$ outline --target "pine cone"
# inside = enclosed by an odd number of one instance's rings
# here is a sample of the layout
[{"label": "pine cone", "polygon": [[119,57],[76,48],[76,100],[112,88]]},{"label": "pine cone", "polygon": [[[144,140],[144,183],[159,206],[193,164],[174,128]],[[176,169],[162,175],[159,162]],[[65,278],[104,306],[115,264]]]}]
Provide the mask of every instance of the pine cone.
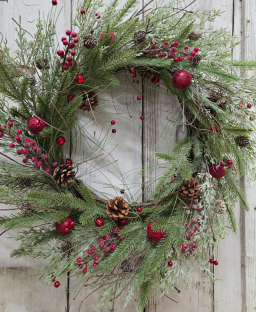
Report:
[{"label": "pine cone", "polygon": [[156,72],[150,69],[151,68],[146,68],[143,66],[139,66],[135,68],[135,71],[138,72],[141,77],[145,79],[150,79],[154,77],[156,73]]},{"label": "pine cone", "polygon": [[58,167],[54,170],[53,177],[56,182],[62,187],[67,187],[68,185],[69,184],[74,182],[75,172],[74,170],[73,172],[73,167],[66,164],[65,164]]},{"label": "pine cone", "polygon": [[[88,97],[87,97],[86,93],[83,97],[83,101],[81,105],[80,104],[80,109],[84,110],[82,111],[88,110],[86,111],[90,111],[92,107],[92,110],[95,110],[95,107],[98,106],[98,99],[95,93],[96,92],[91,91],[89,92],[88,93]],[[90,103],[89,105],[89,103],[88,99],[89,97]],[[90,104],[91,104],[91,108],[90,109]]]},{"label": "pine cone", "polygon": [[21,211],[24,216],[29,216],[34,214],[35,210],[31,208],[32,204],[33,203],[29,201],[25,201],[22,205],[21,207]]},{"label": "pine cone", "polygon": [[107,209],[106,211],[109,216],[115,219],[122,219],[129,214],[129,209],[128,202],[124,200],[125,199],[121,196],[119,197],[115,197],[114,199],[110,199],[108,202]]},{"label": "pine cone", "polygon": [[200,192],[199,187],[199,183],[196,179],[192,177],[192,178],[186,181],[185,180],[183,184],[179,189],[179,194],[189,200],[190,199],[194,199],[198,197]]},{"label": "pine cone", "polygon": [[144,42],[147,37],[146,32],[144,31],[137,31],[139,32],[135,32],[134,35],[134,40],[136,43],[140,43]]},{"label": "pine cone", "polygon": [[192,64],[195,65],[199,65],[201,61],[202,58],[201,55],[196,55],[193,57]]},{"label": "pine cone", "polygon": [[188,40],[193,40],[195,41],[201,38],[203,34],[203,31],[199,29],[196,29],[194,30],[190,33],[188,37],[190,39]]},{"label": "pine cone", "polygon": [[84,41],[84,47],[88,49],[92,49],[98,46],[98,41],[96,37],[91,35],[90,35],[86,37],[85,36],[83,43]]},{"label": "pine cone", "polygon": [[49,68],[48,60],[46,59],[41,60],[43,59],[41,59],[37,59],[39,60],[36,60],[35,64],[38,69],[41,70],[44,68],[45,69],[49,69]]},{"label": "pine cone", "polygon": [[32,73],[28,72],[24,74],[24,75],[28,80],[31,86],[35,86],[36,84],[36,79],[34,75]]},{"label": "pine cone", "polygon": [[223,93],[222,89],[220,87],[214,86],[216,87],[211,88],[210,93],[209,91],[210,100],[216,101],[217,100],[222,97]]},{"label": "pine cone", "polygon": [[250,141],[248,137],[246,136],[241,135],[241,136],[236,137],[235,141],[238,146],[242,147],[246,147],[250,145]]},{"label": "pine cone", "polygon": [[21,178],[18,183],[18,186],[21,187],[30,187],[32,184],[32,182],[30,178],[29,178],[23,177],[25,178]]},{"label": "pine cone", "polygon": [[131,272],[133,271],[134,263],[131,259],[129,260],[124,260],[121,264],[121,268],[124,273]]},{"label": "pine cone", "polygon": [[65,253],[66,252],[72,252],[73,250],[74,244],[72,242],[68,241],[63,241],[60,245],[60,247],[61,251]]},{"label": "pine cone", "polygon": [[224,214],[226,210],[226,206],[225,202],[221,200],[218,200],[215,202],[216,206],[215,204],[215,209],[216,213],[220,214]]}]

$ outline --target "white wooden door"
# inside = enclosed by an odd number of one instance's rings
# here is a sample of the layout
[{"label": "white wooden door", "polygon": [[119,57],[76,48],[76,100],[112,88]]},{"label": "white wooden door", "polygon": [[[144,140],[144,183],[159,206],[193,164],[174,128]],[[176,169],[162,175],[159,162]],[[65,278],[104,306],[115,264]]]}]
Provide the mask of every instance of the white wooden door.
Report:
[{"label": "white wooden door", "polygon": [[[104,136],[110,128],[110,120],[115,119],[117,132],[102,153],[107,157],[99,164],[96,159],[93,164],[87,163],[79,170],[87,173],[85,181],[96,188],[109,192],[102,184],[95,184],[95,180],[105,182],[104,174],[112,184],[121,189],[132,182],[133,175],[127,173],[132,170],[156,163],[154,153],[163,149],[157,140],[167,122],[166,117],[177,100],[166,89],[163,84],[156,88],[146,81],[142,87],[141,78],[136,78],[133,83],[139,94],[143,90],[145,94],[145,100],[137,103],[135,89],[122,78],[120,87],[114,90],[109,90],[100,96],[100,104],[95,114],[98,125],[97,127],[90,112],[81,113],[81,124],[88,129],[89,136],[87,142],[72,137],[72,157],[76,158],[90,148],[90,141]],[[171,291],[169,295],[175,302],[166,297],[159,299],[152,297],[146,308],[146,312],[181,312],[251,312],[256,311],[256,232],[256,209],[255,182],[247,187],[247,194],[251,210],[245,214],[237,203],[236,214],[239,224],[239,232],[235,235],[229,229],[229,238],[213,252],[220,265],[214,268],[214,278],[221,279],[214,284],[195,264],[189,289],[185,289],[182,282],[177,286],[182,292]],[[18,231],[11,231],[0,236],[0,312],[52,312],[64,312],[67,302],[65,285],[66,281],[65,277],[61,280],[62,286],[58,289],[35,280],[44,261],[35,261],[26,257],[16,260],[10,259],[9,254],[16,245],[14,238]],[[255,17],[256,9],[256,2],[252,0],[197,0],[192,6],[200,9],[225,11],[213,26],[228,28],[233,34],[249,38],[243,40],[241,46],[232,51],[233,58],[242,58],[255,59],[256,41],[255,35],[256,25]],[[12,18],[18,20],[21,14],[23,26],[31,32],[35,31],[35,20],[38,16],[38,10],[48,12],[51,8],[51,0],[9,0],[0,2],[0,31],[7,40],[14,51],[15,47],[14,36],[14,25]],[[75,0],[60,0],[58,5],[63,7],[57,28],[58,36],[61,38],[65,31],[71,27],[71,19],[75,9]],[[87,294],[82,292],[74,301],[74,294],[71,290],[70,299],[71,306],[70,312],[79,311],[79,304]],[[99,293],[95,292],[82,307],[81,311],[94,311]],[[141,187],[143,181],[141,179],[131,191],[131,195],[138,201],[137,194]],[[122,299],[118,298],[113,309],[118,312],[122,310]],[[156,172],[147,172],[144,183],[155,177]],[[135,311],[136,300],[129,304],[125,311]],[[96,177],[99,173],[93,170],[93,165],[101,168],[102,178]],[[95,312],[104,311],[111,311],[112,307],[95,308]],[[177,1],[177,5],[184,6],[190,4],[189,0]],[[108,172],[114,171],[115,165],[115,172],[119,177],[121,172],[124,176],[122,180],[113,175]],[[139,120],[143,112],[146,118],[143,123]],[[144,195],[145,200],[150,190],[149,188]],[[129,111],[127,111],[126,103],[129,103]],[[177,135],[183,136],[181,129]],[[117,163],[109,164],[117,159]],[[125,90],[126,95],[121,97]],[[0,209],[7,208],[2,205]],[[108,155],[111,151],[112,158]],[[112,1],[106,0],[106,4]]]}]

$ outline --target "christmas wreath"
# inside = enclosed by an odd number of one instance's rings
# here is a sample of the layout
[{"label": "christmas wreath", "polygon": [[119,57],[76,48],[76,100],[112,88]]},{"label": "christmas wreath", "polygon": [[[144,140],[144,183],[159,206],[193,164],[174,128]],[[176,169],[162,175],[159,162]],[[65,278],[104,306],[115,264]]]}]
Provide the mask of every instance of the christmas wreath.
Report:
[{"label": "christmas wreath", "polygon": [[[138,311],[142,311],[152,291],[166,293],[177,285],[180,275],[190,271],[190,258],[195,258],[206,272],[210,273],[209,266],[219,264],[211,255],[211,251],[225,236],[227,219],[235,232],[237,227],[233,209],[238,199],[245,210],[249,208],[237,177],[246,174],[255,160],[255,144],[252,137],[254,113],[251,109],[255,99],[255,79],[238,77],[237,71],[256,68],[256,61],[232,60],[230,52],[240,41],[225,30],[206,29],[205,23],[214,21],[219,12],[190,11],[188,7],[177,9],[173,0],[158,9],[151,0],[141,9],[134,9],[136,0],[128,0],[121,9],[117,9],[117,0],[105,9],[101,0],[83,0],[73,21],[74,32],[63,30],[63,38],[57,38],[56,33],[57,0],[52,0],[53,8],[45,20],[38,19],[36,32],[33,36],[17,22],[17,49],[12,57],[6,41],[2,40],[0,48],[0,90],[1,94],[0,137],[1,154],[9,160],[0,162],[1,202],[17,206],[18,213],[10,216],[1,216],[0,222],[6,229],[25,228],[16,236],[22,245],[12,253],[13,257],[27,256],[49,260],[49,265],[42,269],[41,277],[58,288],[61,284],[61,275],[68,272],[76,277],[77,285],[87,285],[96,289],[108,285],[99,301],[100,306],[107,300],[113,301],[127,290],[125,306],[139,289]],[[178,106],[168,114],[170,141],[177,125],[181,123],[187,133],[186,138],[177,143],[170,153],[156,153],[166,171],[156,180],[156,187],[147,201],[140,203],[130,196],[128,190],[111,185],[115,194],[111,197],[92,188],[77,173],[77,169],[82,162],[101,156],[99,152],[108,141],[115,138],[115,121],[111,120],[109,133],[100,141],[93,141],[93,146],[88,144],[88,154],[78,161],[67,158],[70,135],[86,137],[86,130],[79,127],[78,109],[86,111],[94,118],[94,112],[100,106],[99,94],[108,87],[119,86],[118,73],[125,75],[133,87],[138,101],[145,99],[143,94],[138,94],[133,78],[140,74],[143,83],[150,79],[153,84],[165,85],[178,99]],[[8,104],[7,98],[17,104],[12,106]],[[145,116],[141,115],[141,123],[147,122]],[[96,276],[92,283],[86,282]]]}]

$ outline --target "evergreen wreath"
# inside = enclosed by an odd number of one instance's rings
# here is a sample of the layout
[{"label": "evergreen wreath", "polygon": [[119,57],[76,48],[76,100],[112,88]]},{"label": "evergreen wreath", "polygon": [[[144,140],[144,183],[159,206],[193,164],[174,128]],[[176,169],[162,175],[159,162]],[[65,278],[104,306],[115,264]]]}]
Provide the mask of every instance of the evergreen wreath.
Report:
[{"label": "evergreen wreath", "polygon": [[[136,0],[128,0],[122,9],[117,9],[117,0],[105,9],[101,0],[84,0],[77,10],[73,25],[76,32],[67,31],[61,41],[56,37],[57,1],[52,0],[54,7],[45,20],[38,19],[36,33],[32,35],[17,22],[17,50],[12,58],[6,41],[2,40],[0,48],[0,90],[1,94],[0,137],[1,155],[9,159],[0,163],[1,202],[15,205],[20,213],[0,218],[0,225],[4,225],[6,229],[25,228],[17,237],[21,244],[12,254],[13,258],[27,255],[31,257],[47,259],[50,264],[42,270],[41,277],[59,287],[61,275],[68,272],[76,277],[77,286],[86,284],[89,279],[98,276],[90,286],[96,289],[108,285],[99,301],[100,306],[107,300],[113,301],[127,289],[125,306],[139,289],[138,312],[143,310],[152,291],[166,293],[177,285],[180,275],[190,272],[190,258],[194,257],[210,276],[209,257],[211,248],[218,245],[225,236],[225,225],[228,218],[234,233],[237,229],[233,206],[239,199],[244,210],[249,208],[237,177],[246,175],[255,159],[255,143],[252,137],[254,113],[250,110],[255,100],[255,79],[238,77],[237,71],[256,68],[256,61],[232,60],[230,52],[240,41],[224,29],[216,30],[205,28],[206,22],[213,22],[220,12],[209,13],[175,8],[173,0],[163,7],[152,6],[152,0],[139,10],[135,10]],[[165,173],[157,179],[157,184],[147,203],[137,203],[131,199],[126,191],[113,186],[116,196],[109,198],[85,185],[75,172],[81,161],[89,160],[109,141],[107,136],[79,162],[73,163],[72,159],[63,157],[63,148],[72,128],[76,135],[83,135],[78,128],[77,108],[92,112],[100,103],[98,96],[104,88],[118,86],[117,72],[124,73],[129,81],[139,73],[145,81],[149,77],[154,85],[162,82],[179,100],[179,106],[167,116],[171,127],[176,127],[182,121],[188,137],[176,144],[171,154],[157,153],[157,157],[165,161]],[[6,98],[19,105],[9,107]],[[11,152],[19,157],[12,158],[6,154]],[[143,99],[144,94],[138,94],[137,100]],[[210,263],[219,264],[216,260],[210,258]]]}]

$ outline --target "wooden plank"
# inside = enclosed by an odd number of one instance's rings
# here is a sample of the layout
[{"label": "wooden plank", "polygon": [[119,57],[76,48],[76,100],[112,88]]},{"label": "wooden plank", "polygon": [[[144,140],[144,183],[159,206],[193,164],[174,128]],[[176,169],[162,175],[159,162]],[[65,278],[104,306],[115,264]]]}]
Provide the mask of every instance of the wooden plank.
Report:
[{"label": "wooden plank", "polygon": [[[0,237],[1,250],[0,265],[0,312],[10,312],[17,311],[22,312],[29,311],[44,312],[52,311],[61,312],[65,311],[66,299],[66,279],[65,277],[60,280],[61,286],[57,291],[52,284],[48,285],[42,282],[35,282],[42,266],[48,264],[43,261],[36,261],[28,257],[23,257],[15,260],[10,258],[10,254],[13,249],[18,247],[18,243],[13,240],[17,237],[18,230],[12,230]],[[4,37],[8,39],[8,43],[11,48],[11,55],[17,47],[15,41],[16,34],[14,30],[16,26],[12,19],[13,17],[18,23],[20,15],[22,19],[22,26],[30,32],[34,33],[36,29],[36,21],[39,11],[46,13],[52,8],[51,1],[29,0],[0,2],[0,31]],[[58,38],[61,38],[70,25],[70,1],[63,1],[63,8],[57,26],[57,32]],[[1,209],[7,206],[0,205]],[[60,10],[60,5],[58,5],[57,10]],[[0,227],[0,233],[4,229]]]}]

